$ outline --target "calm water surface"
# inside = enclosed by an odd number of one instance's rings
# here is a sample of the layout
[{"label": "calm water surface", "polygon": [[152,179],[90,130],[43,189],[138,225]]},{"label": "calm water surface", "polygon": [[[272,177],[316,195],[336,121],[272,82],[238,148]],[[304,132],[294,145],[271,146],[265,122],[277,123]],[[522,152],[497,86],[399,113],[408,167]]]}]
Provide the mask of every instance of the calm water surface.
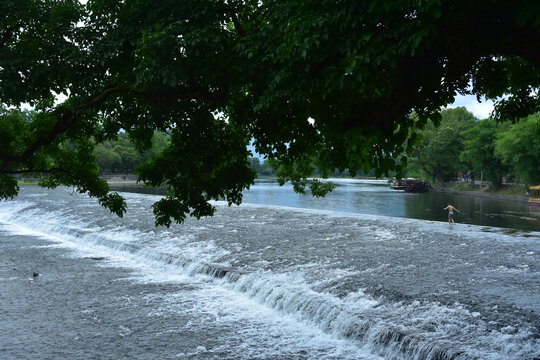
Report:
[{"label": "calm water surface", "polygon": [[[455,221],[468,224],[491,226],[519,230],[540,231],[540,206],[529,206],[526,201],[513,201],[438,192],[420,193],[408,193],[392,190],[386,180],[331,179],[336,186],[335,190],[324,198],[316,198],[310,195],[302,195],[294,193],[291,185],[278,186],[276,180],[257,180],[250,190],[244,193],[244,203],[281,206],[297,208],[326,210],[338,212],[377,215],[405,218],[430,220],[447,222],[447,211],[442,210],[450,203],[462,212],[455,214]],[[117,191],[145,192],[155,194],[162,194],[164,190],[156,189],[143,189],[138,185],[118,185],[112,188]]]},{"label": "calm water surface", "polygon": [[[443,194],[408,194],[392,192],[384,182],[342,181],[333,194],[324,200],[297,195],[270,182],[258,182],[245,196],[245,204],[236,208],[217,201],[216,216],[166,228],[154,228],[151,206],[160,196],[125,192],[129,212],[121,220],[98,205],[95,200],[63,188],[51,192],[35,187],[23,187],[18,198],[0,203],[0,359],[440,359],[532,359],[540,357],[540,243],[537,214],[520,203],[453,197]],[[449,200],[464,213],[456,217],[458,224],[448,226],[443,208]]]}]

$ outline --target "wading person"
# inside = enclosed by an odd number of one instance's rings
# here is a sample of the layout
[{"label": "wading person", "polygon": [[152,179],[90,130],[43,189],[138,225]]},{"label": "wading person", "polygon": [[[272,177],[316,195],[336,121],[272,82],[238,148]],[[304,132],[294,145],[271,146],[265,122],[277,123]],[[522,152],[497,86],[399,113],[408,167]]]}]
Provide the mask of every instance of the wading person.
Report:
[{"label": "wading person", "polygon": [[453,217],[454,211],[461,212],[458,210],[450,204],[447,204],[449,205],[442,210],[448,210],[448,220],[449,224],[455,224]]}]

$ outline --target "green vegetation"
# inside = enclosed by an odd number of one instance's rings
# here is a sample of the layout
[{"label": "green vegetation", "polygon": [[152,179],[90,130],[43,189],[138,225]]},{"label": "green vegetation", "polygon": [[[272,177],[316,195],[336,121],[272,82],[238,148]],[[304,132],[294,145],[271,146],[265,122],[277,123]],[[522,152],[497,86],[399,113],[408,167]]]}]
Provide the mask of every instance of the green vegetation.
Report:
[{"label": "green vegetation", "polygon": [[268,177],[275,177],[276,175],[276,169],[274,169],[270,163],[270,161],[266,160],[261,161],[259,158],[252,158],[252,157],[248,160],[250,160],[250,168],[257,173],[257,177],[261,178]]},{"label": "green vegetation", "polygon": [[[96,153],[104,168],[115,169],[120,160],[122,171],[132,167],[136,159],[127,144],[112,144],[122,131],[139,154],[150,150],[155,132],[168,134],[168,145],[135,168],[140,179],[150,186],[167,186],[169,195],[153,205],[158,226],[183,221],[188,214],[197,217],[214,214],[210,199],[225,199],[230,204],[240,204],[243,190],[254,182],[255,173],[249,166],[247,145],[253,141],[256,151],[277,166],[280,182],[291,181],[297,191],[303,192],[308,185],[315,196],[324,195],[331,187],[305,181],[316,167],[323,178],[346,170],[352,175],[373,170],[378,177],[393,171],[399,176],[407,165],[407,154],[417,145],[436,152],[437,143],[420,142],[419,134],[430,118],[436,126],[440,121],[439,108],[453,102],[456,92],[501,100],[497,101],[495,119],[516,121],[539,111],[540,63],[540,1],[464,0],[390,1],[370,0],[314,1],[188,0],[139,1],[71,0],[5,0],[0,3],[0,89],[0,200],[18,195],[18,187],[14,174],[45,173],[42,185],[51,188],[66,184],[97,198],[101,204],[122,217],[127,203],[101,180]],[[510,166],[519,167],[519,177],[530,173],[520,160],[511,160],[502,152],[496,152]],[[33,115],[18,111],[25,102],[36,107]],[[443,158],[423,165],[430,173]],[[55,104],[55,93],[68,97],[62,104]],[[433,175],[444,181],[450,176],[448,170]],[[450,160],[476,165],[456,157]]]},{"label": "green vegetation", "polygon": [[487,193],[499,195],[525,196],[526,191],[522,185],[501,185],[496,189],[490,186],[479,187],[479,185],[473,186],[469,184],[458,184],[460,185],[449,186],[448,189],[453,190],[467,191],[471,191]]},{"label": "green vegetation", "polygon": [[136,166],[146,161],[152,157],[158,154],[167,147],[168,135],[159,132],[155,132],[152,138],[152,143],[151,147],[143,152],[138,151],[130,140],[129,136],[124,132],[120,132],[116,139],[107,140],[95,146],[94,153],[98,165],[102,173],[113,174],[119,173],[128,174],[134,173]]},{"label": "green vegetation", "polygon": [[458,183],[458,184],[451,186],[447,187],[452,190],[469,191],[483,191],[486,189],[480,187],[482,186],[478,185],[473,186],[467,183]]},{"label": "green vegetation", "polygon": [[461,160],[469,164],[469,170],[472,175],[473,180],[479,171],[486,180],[490,182],[492,187],[496,190],[501,187],[502,177],[510,173],[511,168],[505,165],[501,159],[495,155],[495,145],[498,134],[502,134],[508,127],[509,123],[503,124],[498,124],[492,119],[487,119],[477,123],[477,124],[463,133],[464,141],[464,148],[460,156]]},{"label": "green vegetation", "polygon": [[18,181],[18,185],[39,185],[39,182],[30,182],[22,181]]},{"label": "green vegetation", "polygon": [[410,154],[411,159],[408,169],[408,174],[425,174],[429,178],[434,179],[439,183],[444,185],[453,178],[456,171],[467,171],[468,163],[460,161],[460,154],[464,149],[463,145],[464,137],[463,133],[474,125],[474,116],[461,106],[460,108],[444,110],[441,114],[441,120],[438,128],[431,120],[426,126],[424,130],[418,133],[421,140],[417,145],[413,145]]},{"label": "green vegetation", "polygon": [[[448,181],[458,178],[460,174],[470,177],[473,188],[475,180],[481,177],[490,183],[494,191],[502,189],[503,177],[512,182],[530,184],[534,185],[540,183],[540,113],[528,117],[514,124],[507,123],[499,124],[492,119],[475,120],[472,114],[462,108],[442,110],[442,120],[438,128],[429,123],[421,134],[422,140],[418,145],[414,145],[410,154],[409,164],[406,171],[407,175],[428,178],[435,181],[444,186]],[[525,190],[521,187],[521,194]]]},{"label": "green vegetation", "polygon": [[[272,165],[272,161],[267,159],[261,160],[258,158],[249,157],[250,168],[257,174],[257,178],[276,178],[278,175],[279,164]],[[346,171],[335,171],[330,173],[328,177],[335,178],[350,178],[351,176],[350,171],[344,170]],[[322,177],[322,172],[317,166],[314,162],[311,172],[305,174],[309,176],[318,177]],[[375,177],[375,170],[373,169],[366,173],[362,173],[364,172],[360,171],[355,175],[362,177]]]},{"label": "green vegetation", "polygon": [[520,196],[524,196],[526,192],[523,186],[515,185],[503,185],[499,188],[495,190],[491,188],[487,189],[487,192],[494,193],[501,195],[509,195]]},{"label": "green vegetation", "polygon": [[512,126],[506,131],[499,134],[495,143],[495,155],[501,159],[502,163],[512,168],[512,172],[515,178],[524,180],[526,183],[535,185],[540,183],[540,113],[529,117]]}]

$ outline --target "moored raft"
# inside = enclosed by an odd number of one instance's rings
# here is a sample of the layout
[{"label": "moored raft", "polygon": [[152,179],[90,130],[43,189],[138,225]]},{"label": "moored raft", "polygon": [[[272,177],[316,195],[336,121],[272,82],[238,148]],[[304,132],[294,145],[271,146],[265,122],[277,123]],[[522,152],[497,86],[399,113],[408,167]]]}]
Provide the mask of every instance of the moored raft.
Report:
[{"label": "moored raft", "polygon": [[403,190],[406,192],[426,192],[430,191],[432,187],[430,183],[426,181],[420,179],[410,178],[405,179],[394,179],[392,182],[390,187],[395,190]]}]

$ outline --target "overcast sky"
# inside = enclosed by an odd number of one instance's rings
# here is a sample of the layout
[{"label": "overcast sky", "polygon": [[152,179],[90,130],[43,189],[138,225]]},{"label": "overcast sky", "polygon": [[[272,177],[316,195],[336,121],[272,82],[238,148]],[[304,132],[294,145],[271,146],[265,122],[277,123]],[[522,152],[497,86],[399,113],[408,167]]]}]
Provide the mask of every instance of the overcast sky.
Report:
[{"label": "overcast sky", "polygon": [[474,95],[465,95],[467,96],[460,95],[456,95],[456,99],[454,103],[447,107],[452,108],[463,106],[467,108],[467,110],[474,114],[474,116],[480,119],[484,119],[488,118],[493,110],[493,102],[490,100],[486,100],[479,103]]}]

